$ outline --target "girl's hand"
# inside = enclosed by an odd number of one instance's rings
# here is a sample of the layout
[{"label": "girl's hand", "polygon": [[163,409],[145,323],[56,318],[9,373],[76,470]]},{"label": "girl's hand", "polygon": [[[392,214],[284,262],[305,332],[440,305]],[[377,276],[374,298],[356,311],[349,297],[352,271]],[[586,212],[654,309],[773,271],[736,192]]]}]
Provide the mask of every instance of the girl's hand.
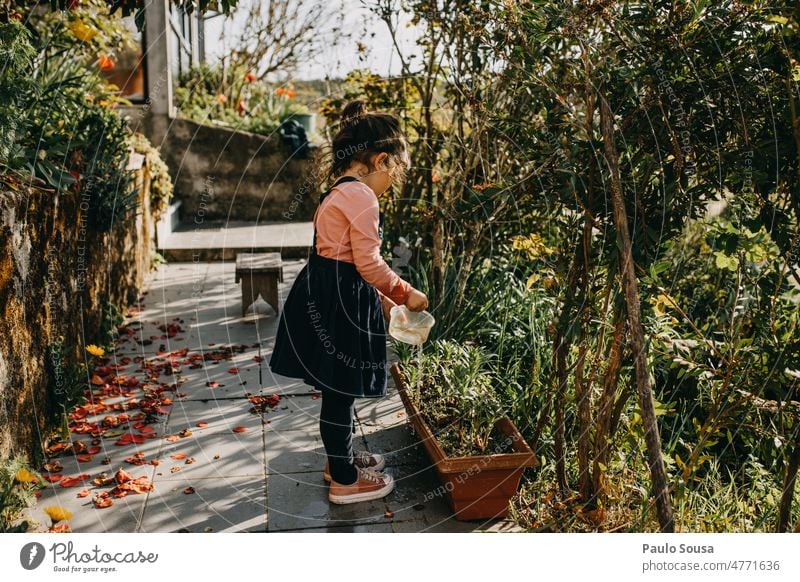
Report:
[{"label": "girl's hand", "polygon": [[405,304],[410,311],[419,312],[428,308],[428,299],[425,294],[413,288]]}]

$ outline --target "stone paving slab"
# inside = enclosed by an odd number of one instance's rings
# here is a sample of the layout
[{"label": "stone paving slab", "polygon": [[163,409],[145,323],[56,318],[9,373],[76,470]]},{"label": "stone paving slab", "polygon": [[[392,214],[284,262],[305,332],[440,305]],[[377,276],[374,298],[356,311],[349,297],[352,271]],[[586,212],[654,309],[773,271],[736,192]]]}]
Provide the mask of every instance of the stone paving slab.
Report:
[{"label": "stone paving slab", "polygon": [[263,475],[265,463],[263,433],[254,431],[241,434],[215,433],[202,429],[194,433],[192,437],[165,444],[159,456],[160,464],[157,469],[154,481],[158,487],[161,481],[200,478],[221,478]]},{"label": "stone paving slab", "polygon": [[[193,437],[199,438],[204,434],[222,432],[233,435],[233,428],[244,427],[250,432],[261,432],[262,419],[260,414],[254,414],[250,412],[252,405],[246,398],[229,399],[193,400],[175,401],[167,425],[168,432],[175,433],[187,428],[193,432]],[[196,427],[199,422],[209,423],[207,427]],[[241,436],[248,433],[241,433],[236,436]]]},{"label": "stone paving slab", "polygon": [[[178,479],[162,483],[148,496],[146,510],[137,531],[141,532],[174,532],[184,530],[191,532],[219,532],[266,531],[267,522],[266,499],[266,483],[263,475],[202,479]],[[184,492],[187,487],[192,487],[195,492],[188,494]]]}]

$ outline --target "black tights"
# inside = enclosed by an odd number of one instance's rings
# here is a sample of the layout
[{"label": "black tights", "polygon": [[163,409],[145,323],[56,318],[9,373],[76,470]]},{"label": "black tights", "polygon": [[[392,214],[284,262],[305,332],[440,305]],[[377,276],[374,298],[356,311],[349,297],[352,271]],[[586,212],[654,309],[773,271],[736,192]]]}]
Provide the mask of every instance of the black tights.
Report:
[{"label": "black tights", "polygon": [[328,457],[330,474],[333,481],[345,485],[355,483],[358,473],[353,461],[352,435],[355,431],[354,416],[354,397],[323,390],[319,425],[321,437]]}]

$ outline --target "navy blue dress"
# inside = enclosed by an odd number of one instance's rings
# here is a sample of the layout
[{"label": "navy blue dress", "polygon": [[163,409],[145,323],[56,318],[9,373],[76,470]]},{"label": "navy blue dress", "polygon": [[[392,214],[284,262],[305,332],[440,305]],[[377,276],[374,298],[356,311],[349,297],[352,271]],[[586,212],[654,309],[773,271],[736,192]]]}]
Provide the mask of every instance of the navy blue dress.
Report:
[{"label": "navy blue dress", "polygon": [[[270,368],[274,373],[300,379],[321,391],[329,391],[360,398],[385,396],[387,391],[386,328],[379,295],[375,287],[365,281],[352,263],[332,259],[316,254],[316,227],[308,261],[295,280],[281,312],[274,348],[269,363]],[[333,185],[358,179],[346,175]],[[381,238],[383,229],[383,214],[381,211],[379,231]],[[320,196],[320,204],[331,192],[330,188]]]}]

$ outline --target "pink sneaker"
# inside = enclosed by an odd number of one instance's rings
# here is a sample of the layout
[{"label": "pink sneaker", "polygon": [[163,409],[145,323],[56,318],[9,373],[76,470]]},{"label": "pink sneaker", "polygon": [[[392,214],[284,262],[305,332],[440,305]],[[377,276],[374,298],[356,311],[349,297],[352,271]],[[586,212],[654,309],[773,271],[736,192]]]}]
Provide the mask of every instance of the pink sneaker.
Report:
[{"label": "pink sneaker", "polygon": [[[358,468],[367,468],[379,471],[385,467],[385,459],[381,454],[375,453],[371,453],[361,450],[354,451],[354,465]],[[329,470],[329,464],[326,460],[326,464],[323,473],[323,477],[326,483],[331,483],[331,478]]]},{"label": "pink sneaker", "polygon": [[394,489],[394,480],[392,476],[367,468],[358,468],[358,480],[351,485],[343,485],[332,481],[329,490],[328,498],[331,503],[338,504],[348,504],[377,499],[384,497]]}]

